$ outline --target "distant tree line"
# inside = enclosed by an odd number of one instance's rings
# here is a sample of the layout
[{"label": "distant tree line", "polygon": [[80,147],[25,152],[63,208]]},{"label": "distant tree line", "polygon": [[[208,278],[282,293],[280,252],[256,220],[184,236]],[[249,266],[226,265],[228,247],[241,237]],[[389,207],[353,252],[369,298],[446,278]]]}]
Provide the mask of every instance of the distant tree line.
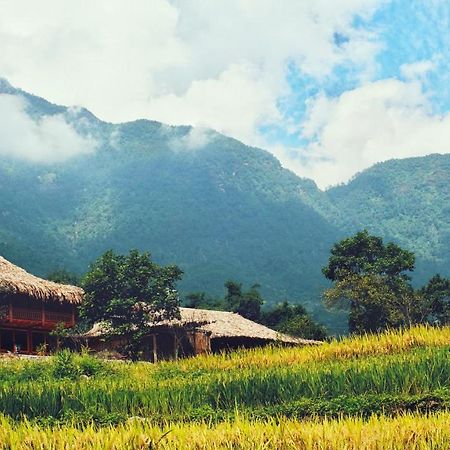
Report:
[{"label": "distant tree line", "polygon": [[210,297],[204,292],[191,293],[185,296],[184,303],[185,306],[198,309],[209,309],[229,311],[238,313],[244,317],[256,322],[263,324],[277,331],[306,339],[323,340],[328,336],[325,327],[315,322],[309,315],[305,308],[298,304],[292,304],[285,300],[273,308],[262,308],[265,302],[260,293],[258,284],[251,286],[249,290],[244,290],[242,284],[236,281],[229,280],[225,283],[226,293],[222,299],[218,298]]}]

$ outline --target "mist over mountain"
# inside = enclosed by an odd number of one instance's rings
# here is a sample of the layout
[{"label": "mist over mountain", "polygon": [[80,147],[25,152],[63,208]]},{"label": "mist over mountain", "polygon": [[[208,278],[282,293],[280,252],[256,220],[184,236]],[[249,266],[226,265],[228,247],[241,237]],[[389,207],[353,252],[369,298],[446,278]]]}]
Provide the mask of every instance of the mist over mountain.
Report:
[{"label": "mist over mountain", "polygon": [[266,151],[248,146],[211,130],[180,126],[174,127],[146,120],[117,124],[103,122],[83,108],[65,108],[19,90],[0,80],[0,111],[11,111],[3,125],[5,138],[0,137],[0,254],[38,275],[43,275],[60,268],[82,273],[94,259],[110,247],[122,253],[132,248],[150,251],[157,263],[177,263],[185,272],[180,288],[182,292],[203,291],[221,296],[226,279],[236,279],[249,285],[259,283],[264,296],[271,302],[287,299],[304,304],[318,317],[336,330],[341,330],[343,321],[332,315],[326,315],[320,301],[320,292],[327,285],[321,273],[333,242],[357,230],[365,227],[418,253],[417,283],[437,271],[449,275],[450,247],[449,239],[450,155],[440,155],[381,163],[358,175],[348,184],[322,192],[311,180],[300,178],[280,165],[279,161]]}]

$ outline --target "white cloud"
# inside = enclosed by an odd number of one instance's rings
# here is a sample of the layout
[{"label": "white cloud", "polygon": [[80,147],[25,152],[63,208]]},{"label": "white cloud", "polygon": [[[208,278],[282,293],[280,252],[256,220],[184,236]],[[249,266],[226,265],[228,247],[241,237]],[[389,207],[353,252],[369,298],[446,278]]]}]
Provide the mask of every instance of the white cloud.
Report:
[{"label": "white cloud", "polygon": [[66,121],[63,115],[45,116],[39,119],[34,120],[26,113],[26,101],[21,97],[14,95],[0,94],[0,155],[25,159],[36,162],[61,162],[79,154],[93,152],[96,145],[92,138],[80,136]]},{"label": "white cloud", "polygon": [[408,64],[404,64],[400,66],[400,70],[402,74],[406,79],[411,80],[419,78],[422,78],[428,74],[428,73],[436,68],[436,61],[432,60],[422,60],[412,63]]},{"label": "white cloud", "polygon": [[[199,126],[197,127],[191,128],[189,132],[184,136],[180,138],[176,138],[169,141],[169,144],[172,149],[176,151],[197,150],[203,148],[207,145],[213,140],[216,135],[216,133],[209,128]],[[170,127],[168,131],[170,132]]]},{"label": "white cloud", "polygon": [[[132,5],[122,0],[71,1],[43,0],[37,2],[0,0],[0,73],[16,85],[62,104],[79,104],[87,107],[103,119],[115,121],[130,120],[143,117],[175,124],[207,125],[251,144],[261,144],[258,128],[265,123],[283,124],[277,105],[279,98],[290,92],[285,79],[287,64],[295,64],[302,72],[317,78],[325,78],[337,64],[349,63],[365,72],[370,72],[378,45],[372,34],[352,26],[355,13],[368,17],[383,0],[283,0],[231,0],[224,2],[213,2],[209,0],[187,0],[170,2],[166,0],[134,0]],[[335,33],[345,34],[350,40],[337,47],[334,41]]]},{"label": "white cloud", "polygon": [[378,162],[390,159],[426,155],[432,153],[450,153],[450,113],[443,115],[436,115],[431,112],[431,105],[418,80],[405,82],[394,79],[387,79],[371,83],[347,92],[334,99],[321,96],[310,102],[308,118],[303,127],[305,135],[313,139],[313,143],[303,150],[303,161],[283,149],[278,149],[278,155],[284,164],[304,176],[313,177],[322,188],[349,180],[356,173]]}]

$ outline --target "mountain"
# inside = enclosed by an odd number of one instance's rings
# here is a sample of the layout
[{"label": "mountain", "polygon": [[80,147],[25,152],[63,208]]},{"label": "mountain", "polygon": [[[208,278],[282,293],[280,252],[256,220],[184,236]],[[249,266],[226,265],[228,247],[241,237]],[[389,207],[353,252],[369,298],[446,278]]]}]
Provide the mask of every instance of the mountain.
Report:
[{"label": "mountain", "polygon": [[104,123],[85,110],[57,106],[3,83],[3,93],[26,97],[28,114],[37,119],[59,114],[82,134],[88,135],[98,142],[96,151],[74,157],[63,163],[33,163],[17,158],[0,156],[0,254],[42,277],[59,267],[82,274],[92,261],[110,247],[122,253],[132,248],[150,251],[156,261],[163,264],[176,263],[186,272],[179,287],[183,292],[204,291],[214,295],[223,295],[223,283],[229,279],[240,280],[248,286],[259,282],[263,295],[273,302],[288,298],[308,305],[322,314],[319,296],[325,284],[320,269],[327,259],[330,246],[341,235],[340,231],[316,210],[322,201],[324,209],[327,200],[311,180],[302,179],[282,167],[271,154],[263,150],[246,146],[238,141],[209,130],[196,130],[190,127],[170,127],[157,122],[142,120],[120,124]]},{"label": "mountain", "polygon": [[184,126],[173,127],[145,119],[116,125],[102,121],[85,109],[59,106],[15,88],[0,79],[0,95],[24,98],[27,116],[38,125],[48,118],[59,118],[95,145],[94,151],[79,153],[62,162],[31,162],[0,150],[0,254],[36,274],[44,276],[60,267],[83,274],[91,262],[109,248],[125,253],[132,248],[150,251],[154,259],[161,264],[177,263],[186,273],[179,287],[182,292],[205,291],[213,295],[223,295],[223,283],[229,279],[240,280],[248,286],[259,282],[264,297],[271,303],[286,299],[302,303],[330,328],[338,333],[345,328],[344,316],[325,312],[320,300],[320,292],[328,285],[321,272],[333,243],[355,231],[365,228],[416,252],[418,259],[415,281],[418,285],[437,272],[450,276],[450,182],[450,154],[383,162],[359,174],[350,183],[322,192],[311,180],[300,178],[282,166],[271,154],[215,132]]},{"label": "mountain", "polygon": [[389,161],[377,164],[354,177],[348,184],[336,187],[327,192],[328,198],[336,208],[328,217],[330,222],[349,233],[366,228],[415,252],[417,259],[417,266],[414,279],[417,283],[424,283],[433,273],[440,272],[445,276],[450,276],[450,155],[433,154],[428,156]]}]

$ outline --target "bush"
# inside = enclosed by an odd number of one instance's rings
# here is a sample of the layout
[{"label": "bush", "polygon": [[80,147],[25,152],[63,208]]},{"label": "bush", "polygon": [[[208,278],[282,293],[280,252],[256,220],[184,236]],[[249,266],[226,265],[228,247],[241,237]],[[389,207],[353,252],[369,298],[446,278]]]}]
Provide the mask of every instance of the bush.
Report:
[{"label": "bush", "polygon": [[59,379],[63,378],[76,379],[83,375],[89,377],[94,376],[100,373],[110,373],[111,370],[107,363],[85,352],[81,354],[70,352],[72,351],[66,349],[59,352],[54,356],[53,363],[53,369],[52,373],[54,378]]},{"label": "bush", "polygon": [[81,374],[80,368],[76,364],[74,360],[74,355],[71,351],[67,350],[62,350],[57,353],[54,357],[53,364],[53,374],[54,378],[68,378],[73,379],[78,378]]}]

